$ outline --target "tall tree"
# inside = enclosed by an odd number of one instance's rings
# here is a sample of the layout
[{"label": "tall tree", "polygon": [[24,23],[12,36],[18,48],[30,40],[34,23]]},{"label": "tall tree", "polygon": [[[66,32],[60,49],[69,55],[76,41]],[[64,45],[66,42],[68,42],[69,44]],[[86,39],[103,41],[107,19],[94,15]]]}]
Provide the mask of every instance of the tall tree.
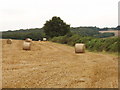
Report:
[{"label": "tall tree", "polygon": [[43,29],[44,27],[44,31],[46,35],[46,36],[51,38],[57,36],[62,36],[68,33],[69,31],[70,33],[70,25],[66,24],[63,20],[62,21],[60,17],[53,16],[55,17],[52,17],[52,19],[48,21],[46,21],[46,24],[45,22]]}]

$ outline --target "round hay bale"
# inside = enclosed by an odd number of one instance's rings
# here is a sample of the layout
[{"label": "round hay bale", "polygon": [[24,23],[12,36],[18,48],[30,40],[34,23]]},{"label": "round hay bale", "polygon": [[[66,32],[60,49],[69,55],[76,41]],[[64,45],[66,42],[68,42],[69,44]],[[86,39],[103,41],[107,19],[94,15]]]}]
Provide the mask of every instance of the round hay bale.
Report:
[{"label": "round hay bale", "polygon": [[31,43],[29,42],[25,42],[27,41],[23,42],[23,50],[31,50]]},{"label": "round hay bale", "polygon": [[8,39],[7,42],[7,44],[12,44],[12,39]]},{"label": "round hay bale", "polygon": [[75,44],[75,53],[84,53],[85,51],[85,44],[80,43],[76,43],[78,44]]},{"label": "round hay bale", "polygon": [[43,38],[43,41],[47,41],[47,38]]},{"label": "round hay bale", "polygon": [[32,42],[32,39],[28,38],[26,38],[25,41],[28,42]]}]

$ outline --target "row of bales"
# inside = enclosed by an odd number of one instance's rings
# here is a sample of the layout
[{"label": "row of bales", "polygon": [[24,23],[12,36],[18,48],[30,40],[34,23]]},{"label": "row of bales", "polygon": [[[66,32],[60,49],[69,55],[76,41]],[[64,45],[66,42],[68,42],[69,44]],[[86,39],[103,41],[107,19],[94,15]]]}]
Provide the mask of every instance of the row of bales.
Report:
[{"label": "row of bales", "polygon": [[[85,53],[85,44],[81,43],[76,43],[75,46],[75,53]],[[23,50],[31,50],[31,47],[32,39],[28,38],[26,38],[23,43]],[[8,39],[7,42],[7,44],[12,44],[12,39]],[[43,41],[47,41],[47,38],[43,38]],[[37,40],[40,41],[42,40]]]}]

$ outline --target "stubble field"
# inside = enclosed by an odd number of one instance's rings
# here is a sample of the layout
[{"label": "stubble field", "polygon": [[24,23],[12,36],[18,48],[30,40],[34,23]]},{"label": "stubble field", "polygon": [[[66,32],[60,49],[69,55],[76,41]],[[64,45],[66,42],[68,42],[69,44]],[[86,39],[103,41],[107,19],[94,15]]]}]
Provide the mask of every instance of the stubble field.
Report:
[{"label": "stubble field", "polygon": [[74,48],[66,45],[64,45],[50,42],[46,41],[47,42],[39,41],[33,41],[32,43],[31,50],[29,51],[22,50],[23,41],[21,40],[13,40],[13,44],[6,44],[6,40],[2,40],[2,87],[5,88],[117,88],[118,86],[118,57],[113,55],[108,54],[96,53],[86,51],[86,53],[76,54],[75,55]]}]

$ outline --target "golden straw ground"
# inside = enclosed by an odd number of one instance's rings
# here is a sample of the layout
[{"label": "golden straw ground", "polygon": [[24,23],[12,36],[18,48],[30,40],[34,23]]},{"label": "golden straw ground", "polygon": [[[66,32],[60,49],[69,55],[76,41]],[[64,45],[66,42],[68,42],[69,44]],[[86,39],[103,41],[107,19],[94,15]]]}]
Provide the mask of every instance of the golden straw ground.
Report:
[{"label": "golden straw ground", "polygon": [[110,55],[108,54],[104,54],[89,52],[86,51],[85,53],[76,54],[74,48],[69,46],[50,42],[49,41],[42,43],[38,41],[33,41],[32,44],[32,49],[28,51],[26,51],[22,49],[23,45],[23,41],[19,40],[14,40],[13,39],[14,43],[10,45],[6,44],[6,40],[3,40],[3,51],[2,49],[3,56],[2,60],[3,72],[2,71],[3,77],[3,88],[117,88],[118,86],[118,61],[117,56]]}]

